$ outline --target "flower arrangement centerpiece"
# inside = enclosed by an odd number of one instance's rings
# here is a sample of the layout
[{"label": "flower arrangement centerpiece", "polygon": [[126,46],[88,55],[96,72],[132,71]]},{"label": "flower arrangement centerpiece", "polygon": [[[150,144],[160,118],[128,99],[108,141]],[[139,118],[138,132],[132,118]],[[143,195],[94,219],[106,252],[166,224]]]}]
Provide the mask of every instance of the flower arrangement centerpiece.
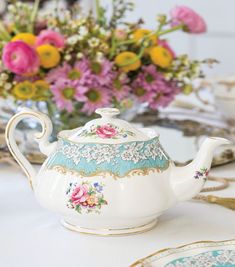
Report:
[{"label": "flower arrangement centerpiece", "polygon": [[97,0],[96,1],[96,12],[91,12],[85,16],[81,16],[76,7],[70,10],[56,10],[47,15],[38,8],[40,0],[36,0],[33,6],[18,1],[14,4],[9,4],[4,20],[0,23],[0,54],[1,58],[0,75],[0,97],[7,99],[11,98],[19,105],[34,103],[36,107],[43,104],[51,117],[56,117],[61,122],[62,128],[69,128],[77,126],[82,117],[89,119],[94,116],[95,108],[111,106],[125,110],[135,105],[143,103],[150,109],[156,110],[169,105],[176,95],[181,93],[188,94],[193,90],[192,81],[203,75],[200,66],[205,61],[190,60],[187,55],[177,55],[164,37],[174,31],[183,31],[187,33],[202,33],[206,31],[206,25],[202,17],[189,8],[181,6],[175,8],[170,12],[170,16],[158,15],[156,26],[154,30],[145,29],[142,20],[132,23],[124,22],[125,14],[133,9],[133,3],[122,0],[112,0],[112,17],[107,16],[104,9]]}]

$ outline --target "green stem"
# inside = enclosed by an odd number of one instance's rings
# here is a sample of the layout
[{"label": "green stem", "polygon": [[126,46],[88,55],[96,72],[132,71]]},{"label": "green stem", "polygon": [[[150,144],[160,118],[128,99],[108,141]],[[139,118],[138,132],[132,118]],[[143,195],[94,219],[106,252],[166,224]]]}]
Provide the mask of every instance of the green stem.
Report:
[{"label": "green stem", "polygon": [[[157,37],[160,36],[173,32],[178,30],[183,29],[184,25],[182,24],[177,26],[176,26],[168,29],[164,31],[159,31],[159,29],[156,31],[152,32],[148,35],[146,35],[146,39],[149,39],[151,36],[156,35]],[[117,46],[132,44],[136,42],[136,40],[132,39],[129,40],[117,43]]]},{"label": "green stem", "polygon": [[46,103],[49,117],[52,119],[54,118],[54,110],[53,106],[50,101],[47,101]]},{"label": "green stem", "polygon": [[100,19],[100,2],[101,1],[97,0],[95,2],[96,8],[96,12],[97,20],[99,23]]},{"label": "green stem", "polygon": [[7,31],[2,22],[0,20],[0,31],[1,39],[7,41],[11,40],[11,36],[10,35]]},{"label": "green stem", "polygon": [[143,57],[144,51],[146,48],[147,47],[142,46],[139,53],[135,59],[129,61],[124,64],[118,65],[119,67],[123,67],[134,64],[136,61],[137,63],[137,60],[141,59],[142,55]]},{"label": "green stem", "polygon": [[136,42],[137,41],[133,39],[129,39],[131,40],[124,41],[117,43],[118,46],[130,44],[132,44]]},{"label": "green stem", "polygon": [[35,0],[32,13],[31,16],[29,26],[29,32],[33,33],[34,29],[34,25],[37,17],[40,1],[41,0]]},{"label": "green stem", "polygon": [[160,36],[170,33],[175,31],[182,30],[184,26],[184,24],[179,24],[181,25],[175,26],[164,31],[159,32],[157,35]]},{"label": "green stem", "polygon": [[110,57],[111,60],[115,54],[116,44],[116,39],[114,35],[115,34],[113,34],[111,42]]}]

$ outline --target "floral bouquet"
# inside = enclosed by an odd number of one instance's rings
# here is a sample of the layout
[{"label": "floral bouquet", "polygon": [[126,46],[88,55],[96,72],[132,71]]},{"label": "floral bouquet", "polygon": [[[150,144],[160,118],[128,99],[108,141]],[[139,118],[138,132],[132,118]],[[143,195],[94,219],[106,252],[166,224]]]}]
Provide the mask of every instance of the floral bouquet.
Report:
[{"label": "floral bouquet", "polygon": [[112,0],[112,14],[109,19],[104,8],[96,0],[96,12],[91,12],[84,17],[76,6],[70,10],[61,10],[57,9],[48,14],[43,13],[39,8],[40,0],[36,0],[33,6],[19,2],[8,5],[8,11],[0,25],[0,54],[1,58],[0,73],[0,97],[7,99],[11,98],[19,105],[32,105],[36,107],[45,106],[48,113],[52,118],[56,118],[61,122],[62,128],[76,127],[81,118],[91,119],[96,108],[111,106],[125,110],[135,105],[143,103],[150,109],[156,110],[169,105],[177,94],[188,94],[193,90],[192,81],[203,75],[200,66],[204,61],[190,60],[187,55],[176,55],[165,38],[166,35],[179,30],[189,33],[202,33],[206,31],[206,25],[202,17],[189,8],[181,6],[176,7],[170,12],[170,16],[158,15],[156,29],[150,30],[142,27],[143,21],[139,20],[135,23],[124,22],[125,14],[133,9],[133,4],[124,0]]}]

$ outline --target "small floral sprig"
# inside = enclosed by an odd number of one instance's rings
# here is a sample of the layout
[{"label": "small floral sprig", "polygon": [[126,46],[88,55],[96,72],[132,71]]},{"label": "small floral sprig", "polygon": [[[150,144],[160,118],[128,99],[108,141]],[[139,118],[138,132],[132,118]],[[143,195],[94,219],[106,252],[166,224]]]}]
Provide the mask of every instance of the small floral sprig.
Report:
[{"label": "small floral sprig", "polygon": [[194,11],[187,7],[181,6],[172,9],[169,16],[163,14],[159,15],[155,29],[151,30],[142,27],[142,19],[133,24],[126,21],[127,13],[132,11],[134,5],[126,0],[112,0],[112,9],[110,18],[106,14],[106,10],[100,5],[100,1],[96,0],[96,13],[90,12],[87,16],[78,18],[76,13],[77,7],[70,10],[57,10],[48,14],[42,14],[39,9],[40,0],[36,0],[33,6],[18,1],[8,6],[8,11],[5,18],[0,24],[0,96],[6,98],[12,98],[21,103],[32,101],[36,103],[43,101],[47,104],[49,115],[57,114],[62,122],[66,122],[68,128],[75,126],[67,123],[74,118],[85,116],[93,116],[96,108],[108,106],[113,106],[124,110],[129,108],[135,103],[143,103],[153,110],[168,106],[178,93],[188,94],[193,91],[192,81],[203,76],[201,69],[201,64],[208,63],[204,60],[190,60],[188,55],[177,55],[164,37],[172,32],[181,31],[198,34],[206,32],[206,24],[203,18]]},{"label": "small floral sprig", "polygon": [[108,203],[105,199],[103,193],[104,184],[97,182],[93,183],[86,181],[81,184],[75,183],[70,183],[70,184],[66,193],[69,197],[67,207],[74,210],[79,213],[93,213],[91,212],[100,213],[101,207],[108,204]]},{"label": "small floral sprig", "polygon": [[205,180],[206,180],[209,174],[209,170],[206,168],[204,167],[199,170],[201,171],[196,171],[195,175],[194,176],[195,179],[200,179],[201,178]]},{"label": "small floral sprig", "polygon": [[118,127],[110,123],[106,123],[108,124],[100,125],[94,125],[88,130],[84,130],[78,135],[81,137],[91,137],[96,138],[98,137],[104,139],[111,139],[126,138],[129,136],[134,136],[136,135],[132,132],[127,130],[121,129]]}]

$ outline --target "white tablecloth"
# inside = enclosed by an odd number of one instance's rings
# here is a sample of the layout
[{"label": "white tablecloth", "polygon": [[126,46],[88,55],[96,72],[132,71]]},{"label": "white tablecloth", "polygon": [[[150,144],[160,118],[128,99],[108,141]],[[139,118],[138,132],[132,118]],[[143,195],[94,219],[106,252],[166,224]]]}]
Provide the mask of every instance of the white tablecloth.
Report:
[{"label": "white tablecloth", "polygon": [[[167,211],[161,218],[156,228],[148,232],[137,235],[121,237],[102,237],[86,235],[72,232],[64,228],[60,225],[58,216],[40,207],[33,194],[24,175],[18,170],[6,165],[0,165],[0,267],[112,267],[126,267],[138,259],[146,256],[156,251],[167,247],[178,246],[187,243],[203,240],[223,240],[235,238],[235,212],[220,206],[192,201],[178,204],[177,206]],[[235,164],[231,164],[227,166],[214,169],[212,173],[220,175],[234,176]],[[215,194],[235,197],[235,184],[228,189]]]}]

